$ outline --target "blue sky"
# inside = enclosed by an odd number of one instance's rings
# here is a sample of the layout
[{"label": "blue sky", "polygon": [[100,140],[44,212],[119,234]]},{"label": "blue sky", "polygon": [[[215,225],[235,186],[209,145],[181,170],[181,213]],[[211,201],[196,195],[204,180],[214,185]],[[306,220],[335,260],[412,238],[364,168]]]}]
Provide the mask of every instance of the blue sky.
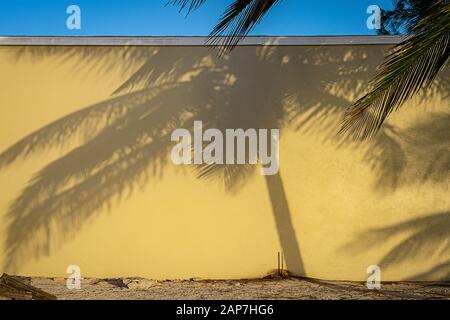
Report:
[{"label": "blue sky", "polygon": [[[169,0],[10,0],[0,0],[0,35],[57,36],[126,36],[207,35],[217,21],[224,9],[233,0],[210,0],[201,8],[188,16],[179,13],[177,8],[165,5]],[[392,8],[392,0],[282,0],[253,31],[252,35],[366,35],[375,34],[375,30],[369,30],[366,26],[366,21],[369,16],[366,12],[367,7],[373,4],[378,5],[382,8]],[[81,9],[82,30],[68,30],[66,26],[67,13],[66,8],[73,4],[78,5]]]}]

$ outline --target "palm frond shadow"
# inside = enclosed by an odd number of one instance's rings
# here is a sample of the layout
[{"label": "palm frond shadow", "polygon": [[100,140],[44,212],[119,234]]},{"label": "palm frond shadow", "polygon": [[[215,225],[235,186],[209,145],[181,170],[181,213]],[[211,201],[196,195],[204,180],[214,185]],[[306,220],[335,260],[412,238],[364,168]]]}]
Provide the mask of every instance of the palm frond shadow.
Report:
[{"label": "palm frond shadow", "polygon": [[[304,48],[294,54],[283,47],[241,47],[235,51],[245,51],[239,58],[235,55],[220,59],[205,48],[185,48],[181,51],[175,48],[120,47],[115,48],[71,47],[18,47],[14,52],[19,60],[29,55],[36,60],[54,57],[56,62],[62,65],[75,61],[96,73],[118,68],[130,76],[107,100],[80,110],[55,121],[22,139],[0,154],[0,170],[36,155],[76,141],[77,146],[39,170],[9,208],[8,214],[6,270],[14,270],[30,255],[36,258],[47,255],[73,236],[102,209],[132,194],[137,187],[144,187],[150,179],[160,179],[169,163],[168,156],[173,145],[169,138],[174,128],[186,128],[192,131],[193,120],[202,120],[204,127],[256,129],[292,127],[301,135],[321,133],[323,143],[333,143],[339,148],[356,146],[344,136],[336,136],[342,112],[350,102],[344,96],[350,93],[356,96],[362,94],[362,85],[375,70],[376,57],[381,56],[382,48],[369,50],[363,47],[319,48]],[[220,181],[228,192],[237,192],[255,171],[255,166],[222,166],[191,168],[194,174],[205,180]],[[268,190],[277,224],[292,233],[291,214],[280,177],[271,180]],[[374,170],[386,175],[391,174],[382,163],[388,157],[400,158],[398,167],[406,166],[406,160],[390,150],[401,149],[399,141],[395,144],[382,135],[373,143],[383,150],[389,150],[380,159],[368,152],[367,156]],[[298,274],[305,274],[298,243],[295,234],[286,235],[278,229],[282,243],[290,243],[284,249],[288,267]],[[437,179],[437,175],[429,174],[426,178]],[[274,183],[282,188],[273,189]],[[390,180],[382,178],[380,184]]]},{"label": "palm frond shadow", "polygon": [[[361,233],[352,241],[340,249],[350,254],[359,254],[395,237],[405,235],[407,235],[389,250],[383,257],[378,264],[382,269],[386,269],[400,263],[411,261],[418,258],[426,259],[435,256],[441,257],[445,259],[449,258],[450,242],[450,211],[445,211],[427,215],[389,226],[375,229],[369,229]],[[448,267],[450,264],[450,260],[433,267],[429,270],[408,278],[410,280],[431,280],[435,279],[446,280],[450,280],[450,272]]]},{"label": "palm frond shadow", "polygon": [[383,192],[393,192],[399,187],[414,184],[420,185],[429,182],[446,187],[450,174],[450,143],[449,139],[450,125],[450,114],[443,112],[429,112],[426,118],[418,121],[410,127],[399,129],[386,124],[365,154],[365,161],[371,165],[373,171],[378,173],[373,187]]}]

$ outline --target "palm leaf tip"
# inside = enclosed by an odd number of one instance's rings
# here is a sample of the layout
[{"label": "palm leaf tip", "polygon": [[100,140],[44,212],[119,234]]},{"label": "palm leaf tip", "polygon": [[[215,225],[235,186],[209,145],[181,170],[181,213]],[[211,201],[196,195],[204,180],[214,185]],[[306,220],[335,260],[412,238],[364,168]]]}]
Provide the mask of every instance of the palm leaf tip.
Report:
[{"label": "palm leaf tip", "polygon": [[449,56],[450,42],[450,4],[439,1],[427,11],[423,18],[413,27],[413,34],[407,37],[399,44],[394,47],[380,67],[375,77],[370,84],[370,91],[350,106],[346,111],[340,132],[348,132],[356,139],[366,139],[375,135],[389,115],[400,107],[409,99],[415,95],[423,88],[431,84],[448,60]]},{"label": "palm leaf tip", "polygon": [[217,45],[221,46],[221,52],[230,52],[239,42],[243,38],[254,28],[276,3],[277,4],[280,0],[236,0],[229,5],[221,17],[220,21],[211,32],[209,36],[208,43],[213,45]]},{"label": "palm leaf tip", "polygon": [[180,12],[187,8],[188,13],[189,13],[197,9],[202,5],[203,5],[206,0],[170,0],[167,4],[169,5],[178,6]]}]

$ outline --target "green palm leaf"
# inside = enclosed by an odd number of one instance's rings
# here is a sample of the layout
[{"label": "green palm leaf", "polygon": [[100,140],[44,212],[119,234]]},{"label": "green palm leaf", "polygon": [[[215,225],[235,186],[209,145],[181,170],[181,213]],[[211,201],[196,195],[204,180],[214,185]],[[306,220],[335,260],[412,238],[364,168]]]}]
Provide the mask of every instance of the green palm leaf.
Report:
[{"label": "green palm leaf", "polygon": [[[278,3],[281,0],[235,0],[232,4],[227,7],[219,22],[212,31],[209,36],[208,42],[211,44],[220,44],[222,47],[222,52],[229,52],[237,45],[239,41],[247,35],[262,19],[274,5]],[[225,35],[225,39],[221,37]]]},{"label": "green palm leaf", "polygon": [[361,139],[371,138],[378,131],[389,114],[399,108],[405,102],[434,80],[439,72],[446,64],[449,58],[450,40],[450,4],[439,0],[435,5],[429,8],[422,19],[412,28],[414,34],[408,37],[394,48],[380,67],[377,74],[371,83],[371,91],[355,102],[346,112],[342,126],[341,132],[349,132],[354,138]]},{"label": "green palm leaf", "polygon": [[[228,6],[221,17],[219,22],[211,32],[209,36],[208,43],[212,45],[220,45],[222,49],[221,52],[229,52],[237,45],[239,41],[247,35],[261,20],[276,3],[281,0],[236,0]],[[206,0],[173,0],[168,3],[171,4],[180,6],[180,12],[187,7],[188,13],[200,7]]]},{"label": "green palm leaf", "polygon": [[188,12],[188,13],[197,9],[207,0],[172,0],[168,2],[168,4],[173,5],[179,6],[180,8],[180,12],[187,8]]}]

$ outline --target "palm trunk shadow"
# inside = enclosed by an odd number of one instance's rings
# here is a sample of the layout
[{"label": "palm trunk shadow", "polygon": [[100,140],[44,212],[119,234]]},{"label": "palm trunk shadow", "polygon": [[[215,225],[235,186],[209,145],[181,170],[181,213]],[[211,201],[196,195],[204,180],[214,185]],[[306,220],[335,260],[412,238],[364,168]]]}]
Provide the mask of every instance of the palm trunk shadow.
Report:
[{"label": "palm trunk shadow", "polygon": [[296,276],[306,276],[303,260],[301,256],[300,248],[297,240],[291,217],[291,213],[289,207],[281,176],[279,173],[275,175],[266,175],[265,179],[267,186],[277,230],[280,242],[285,258],[288,271]]}]

